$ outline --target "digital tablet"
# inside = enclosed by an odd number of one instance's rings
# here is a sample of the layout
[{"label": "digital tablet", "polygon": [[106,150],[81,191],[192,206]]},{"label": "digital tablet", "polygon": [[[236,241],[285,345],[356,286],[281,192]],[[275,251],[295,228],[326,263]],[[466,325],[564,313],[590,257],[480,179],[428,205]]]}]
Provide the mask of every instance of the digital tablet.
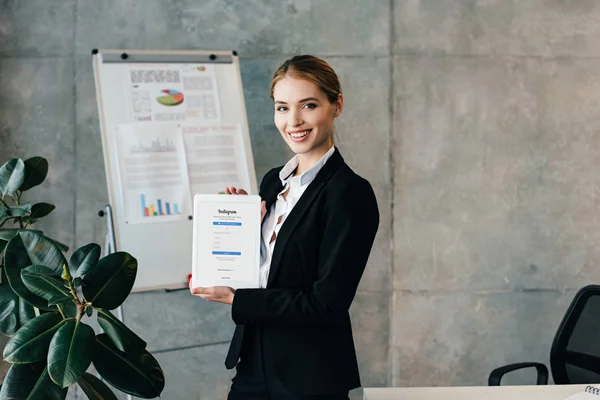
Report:
[{"label": "digital tablet", "polygon": [[235,289],[242,288],[259,288],[259,283],[261,220],[261,196],[253,195],[195,194],[193,204],[193,245],[192,268],[192,287],[228,286]]}]

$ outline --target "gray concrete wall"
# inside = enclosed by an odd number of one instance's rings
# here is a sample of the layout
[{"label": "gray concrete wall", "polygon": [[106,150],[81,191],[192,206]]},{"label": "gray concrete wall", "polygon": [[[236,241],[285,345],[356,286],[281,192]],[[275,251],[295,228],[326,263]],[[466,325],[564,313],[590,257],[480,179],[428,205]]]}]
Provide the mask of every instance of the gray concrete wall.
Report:
[{"label": "gray concrete wall", "polygon": [[[291,54],[312,53],[328,60],[339,74],[347,103],[338,123],[339,146],[349,164],[374,185],[382,217],[375,247],[351,310],[363,386],[484,385],[490,370],[505,363],[528,360],[547,361],[552,335],[576,289],[599,277],[596,266],[600,233],[595,215],[600,174],[594,167],[600,151],[596,113],[600,98],[600,41],[600,4],[593,0],[428,0],[226,1],[5,0],[0,7],[0,159],[41,155],[50,160],[49,181],[31,195],[59,206],[42,226],[49,234],[74,247],[93,241],[103,244],[104,222],[95,215],[107,200],[90,53],[91,48],[176,49],[236,49],[240,53],[243,84],[258,179],[271,167],[282,164],[291,156],[272,123],[268,86],[273,70]],[[167,384],[162,399],[220,399],[225,395],[231,375],[222,364],[232,331],[228,306],[203,302],[182,292],[133,294],[125,305],[125,321],[145,338],[166,372]],[[532,376],[519,376],[510,382],[521,383]]]},{"label": "gray concrete wall", "polygon": [[[393,293],[390,361],[393,373],[390,385],[485,385],[490,369],[513,361],[548,361],[552,337],[576,289],[599,279],[600,231],[597,219],[600,145],[598,116],[600,93],[599,33],[600,3],[592,0],[438,1],[396,1],[394,5],[393,62]],[[513,384],[527,381],[523,376],[513,378]]]}]

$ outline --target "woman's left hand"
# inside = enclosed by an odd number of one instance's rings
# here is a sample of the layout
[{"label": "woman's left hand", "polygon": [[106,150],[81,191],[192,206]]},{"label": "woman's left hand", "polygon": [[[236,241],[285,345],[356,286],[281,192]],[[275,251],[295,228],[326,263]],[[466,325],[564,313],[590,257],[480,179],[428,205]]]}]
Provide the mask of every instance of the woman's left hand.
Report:
[{"label": "woman's left hand", "polygon": [[206,300],[211,301],[219,302],[231,305],[233,302],[235,291],[233,288],[225,286],[205,287],[192,288],[191,284],[191,280],[190,278],[189,283],[190,292],[194,295],[198,296]]}]

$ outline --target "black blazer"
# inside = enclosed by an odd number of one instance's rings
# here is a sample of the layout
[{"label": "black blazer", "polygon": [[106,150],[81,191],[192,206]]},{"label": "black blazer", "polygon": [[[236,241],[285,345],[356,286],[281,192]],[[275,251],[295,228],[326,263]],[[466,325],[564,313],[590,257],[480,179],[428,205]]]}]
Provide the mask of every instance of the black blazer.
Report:
[{"label": "black blazer", "polygon": [[[228,370],[236,366],[242,346],[245,325],[261,326],[263,334],[263,350],[265,367],[275,371],[282,384],[297,394],[316,395],[342,392],[361,386],[348,309],[352,302],[370,253],[379,222],[379,212],[375,196],[370,183],[353,172],[336,149],[300,198],[280,228],[275,245],[266,289],[237,289],[232,306],[232,315],[236,328],[225,364]],[[279,177],[280,167],[267,172],[260,186],[260,195],[269,210],[283,188]]]}]

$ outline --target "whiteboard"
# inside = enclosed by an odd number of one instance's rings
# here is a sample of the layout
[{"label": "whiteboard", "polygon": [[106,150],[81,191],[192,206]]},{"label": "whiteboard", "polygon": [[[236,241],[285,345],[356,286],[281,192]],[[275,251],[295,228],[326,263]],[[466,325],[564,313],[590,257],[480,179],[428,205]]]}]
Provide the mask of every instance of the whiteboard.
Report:
[{"label": "whiteboard", "polygon": [[[192,235],[193,231],[192,216],[181,216],[182,220],[154,221],[147,223],[135,223],[128,221],[126,202],[115,139],[120,127],[125,124],[143,124],[132,110],[130,71],[144,67],[152,69],[206,66],[214,75],[218,97],[219,123],[229,125],[235,124],[239,133],[238,138],[240,144],[237,151],[239,185],[246,188],[250,194],[257,194],[257,186],[249,134],[238,58],[236,52],[226,51],[155,51],[133,50],[94,50],[92,54],[94,74],[108,192],[109,202],[112,209],[116,250],[128,252],[138,260],[138,271],[133,291],[183,288],[187,286],[187,275],[192,270]],[[221,190],[235,182],[214,182]],[[190,196],[197,194],[191,191]]]}]

